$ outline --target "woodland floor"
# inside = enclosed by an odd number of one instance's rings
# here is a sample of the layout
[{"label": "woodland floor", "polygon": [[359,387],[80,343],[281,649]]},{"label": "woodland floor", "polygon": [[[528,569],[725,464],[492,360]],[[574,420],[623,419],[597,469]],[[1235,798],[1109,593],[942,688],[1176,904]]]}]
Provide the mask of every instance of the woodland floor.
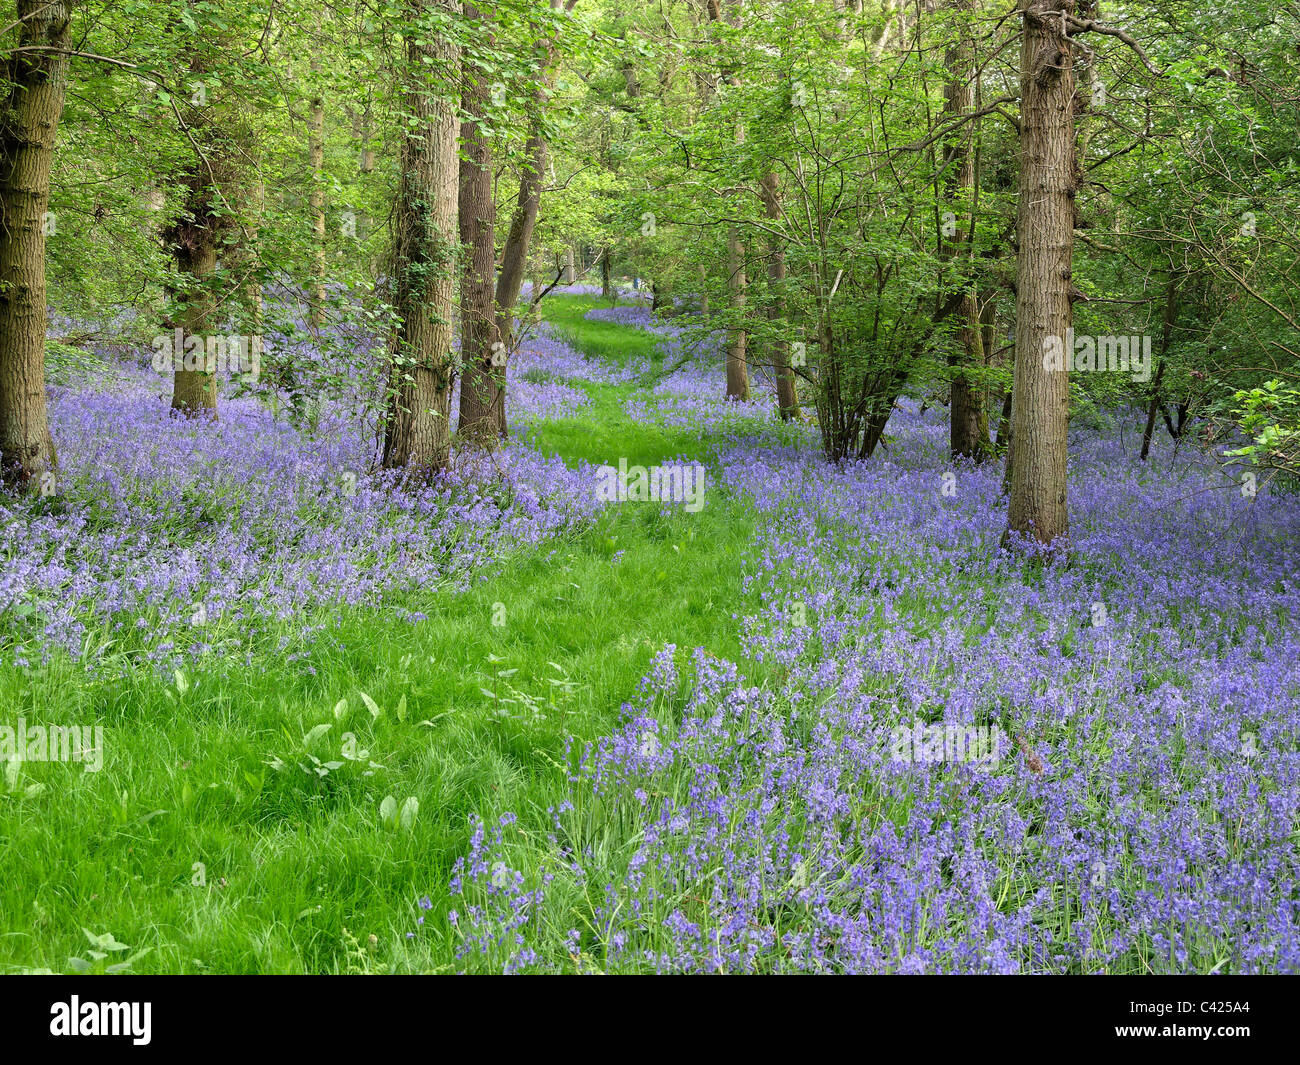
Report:
[{"label": "woodland floor", "polygon": [[[131,972],[355,972],[682,969],[973,971],[1290,971],[1300,960],[1296,882],[1300,673],[1296,625],[1296,499],[1278,497],[1248,511],[1232,490],[1188,503],[1214,477],[1160,448],[1149,470],[1124,457],[1134,443],[1103,426],[1080,465],[1078,562],[1045,576],[982,565],[1000,532],[996,469],[957,469],[955,499],[943,489],[942,425],[912,413],[870,470],[822,471],[808,426],[781,427],[762,402],[740,412],[693,405],[687,387],[650,389],[632,372],[623,383],[567,378],[586,398],[563,418],[532,417],[518,435],[569,466],[697,460],[710,466],[708,503],[696,514],[671,506],[612,506],[543,538],[504,549],[462,587],[417,586],[349,607],[319,602],[250,631],[237,662],[214,651],[163,664],[118,657],[110,630],[86,625],[80,650],[34,654],[40,629],[6,630],[0,689],[12,719],[105,726],[105,769],[26,762],[0,784],[0,971],[99,969],[126,962]],[[892,771],[862,738],[916,717],[1004,726],[1010,744],[996,773]],[[598,298],[571,294],[548,299],[548,319],[579,351],[617,371],[660,365],[656,336],[632,325],[586,319]],[[345,731],[367,755],[338,760]],[[539,390],[551,387],[543,359],[533,375]]]}]

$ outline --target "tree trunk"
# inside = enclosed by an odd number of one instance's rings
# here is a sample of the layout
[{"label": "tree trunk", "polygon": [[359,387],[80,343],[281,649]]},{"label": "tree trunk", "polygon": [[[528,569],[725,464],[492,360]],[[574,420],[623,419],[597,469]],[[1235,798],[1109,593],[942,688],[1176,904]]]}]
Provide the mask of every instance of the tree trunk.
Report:
[{"label": "tree trunk", "polygon": [[[326,258],[326,235],[323,163],[324,159],[324,100],[318,84],[310,103],[308,146],[308,159],[311,183],[309,198],[309,208],[313,239],[312,282],[309,305],[310,324],[314,333],[319,333],[324,321]],[[314,81],[319,77],[320,59],[312,59],[311,66]]]},{"label": "tree trunk", "polygon": [[[743,327],[734,324],[727,331],[725,368],[726,366],[726,398],[730,400],[749,400],[749,380],[747,359],[747,333]],[[728,233],[727,254],[728,288],[732,314],[738,319],[743,316],[746,304],[746,279],[743,247],[738,226],[730,226]]]},{"label": "tree trunk", "polygon": [[1158,364],[1152,383],[1152,392],[1143,431],[1139,459],[1145,463],[1148,458],[1158,411],[1160,407],[1159,389],[1165,366],[1162,359]]},{"label": "tree trunk", "polygon": [[[1042,544],[1069,544],[1066,476],[1070,351],[1064,350],[1072,323],[1071,284],[1075,192],[1077,180],[1072,102],[1074,91],[1071,45],[1064,35],[1060,11],[1073,15],[1075,0],[1019,0],[1023,23],[1021,49],[1021,112],[1018,223],[1016,359],[1014,377],[1011,489],[1005,545],[1018,534],[1028,536]],[[1062,355],[1058,365],[1046,363],[1054,348]]]},{"label": "tree trunk", "polygon": [[[982,461],[989,452],[988,425],[982,392],[973,381],[968,371],[982,369],[984,357],[975,277],[969,276],[976,218],[977,184],[974,144],[976,122],[966,122],[947,140],[945,163],[951,174],[947,188],[953,201],[954,218],[959,211],[963,220],[950,241],[940,237],[940,256],[948,260],[966,260],[955,281],[966,291],[958,312],[960,324],[957,335],[959,351],[948,358],[952,373],[950,388],[950,453],[953,458],[963,457]],[[946,120],[971,113],[974,101],[974,53],[969,22],[961,21],[956,30],[957,36],[945,59],[949,74],[944,111]],[[973,0],[952,0],[951,6],[959,19],[967,20],[973,12]]]},{"label": "tree trunk", "polygon": [[375,152],[372,144],[373,130],[373,123],[371,105],[368,99],[360,117],[360,138],[362,146],[360,161],[360,173],[369,174],[374,171],[375,159]]},{"label": "tree trunk", "polygon": [[[208,225],[189,225],[183,220],[176,224],[183,234],[172,250],[177,270],[191,286],[186,292],[177,291],[178,311],[169,324],[170,329],[181,329],[186,341],[197,339],[200,365],[206,367],[206,338],[212,331],[212,317],[215,301],[210,286],[217,262],[215,219],[209,216]],[[189,352],[177,351],[172,354],[176,361],[173,380],[172,409],[188,416],[217,416],[217,376],[208,368],[185,368],[181,362]],[[192,190],[195,206],[194,217],[202,218],[198,212],[213,207],[210,195],[202,184],[203,178],[196,174],[199,183]]]},{"label": "tree trunk", "polygon": [[513,315],[520,296],[530,245],[540,207],[541,184],[548,154],[545,140],[538,134],[533,134],[526,143],[519,192],[503,252],[496,290],[497,313],[500,319],[498,325],[504,341],[513,335]]},{"label": "tree trunk", "polygon": [[456,102],[447,98],[445,85],[430,85],[431,78],[455,80],[460,49],[427,24],[431,15],[443,16],[458,9],[457,0],[407,0],[404,112],[413,121],[404,127],[395,218],[394,307],[398,323],[390,340],[389,406],[385,423],[382,466],[407,470],[407,476],[422,479],[447,467],[450,448],[449,414],[452,371],[453,308],[457,279],[455,271],[458,203],[458,122]]},{"label": "tree trunk", "polygon": [[[495,296],[498,333],[503,346],[501,352],[507,359],[514,344],[514,318],[528,261],[529,251],[539,212],[542,182],[548,163],[548,147],[542,131],[542,115],[550,95],[550,89],[555,77],[555,39],[549,36],[540,46],[540,79],[534,95],[532,127],[524,149],[521,179],[515,210],[502,254]],[[577,0],[550,0],[551,11],[572,11]],[[503,436],[507,433],[504,392],[499,401],[500,427]],[[498,370],[505,375],[505,359]],[[537,298],[541,290],[534,290],[533,299]]]},{"label": "tree trunk", "polygon": [[1161,352],[1152,384],[1152,393],[1143,434],[1140,456],[1141,461],[1147,460],[1156,420],[1156,416],[1160,406],[1160,386],[1165,366],[1165,359],[1171,340],[1173,326],[1177,311],[1177,277],[1171,276],[1168,284],[1162,326]]},{"label": "tree trunk", "polygon": [[[204,90],[200,100],[191,99],[186,119],[192,141],[200,148],[179,182],[186,191],[180,212],[163,233],[163,239],[172,256],[177,278],[168,288],[174,310],[167,323],[169,331],[181,329],[187,348],[193,340],[197,361],[188,360],[189,351],[173,351],[174,363],[172,409],[186,416],[216,417],[218,406],[216,369],[206,363],[206,337],[215,332],[214,314],[216,303],[212,282],[223,232],[233,223],[226,192],[232,185],[228,142],[213,116],[214,103]],[[193,80],[202,84],[207,70],[207,53],[222,46],[219,41],[190,45],[188,70]]]},{"label": "tree trunk", "polygon": [[[48,421],[44,363],[47,310],[45,278],[46,218],[53,151],[66,93],[68,57],[45,51],[14,54],[4,62],[4,77],[9,90],[0,119],[0,475],[7,490],[53,492],[56,458]],[[17,13],[23,21],[18,46],[67,49],[72,2],[18,0]]]},{"label": "tree trunk", "polygon": [[[459,236],[467,255],[461,281],[461,380],[458,432],[479,434],[491,442],[504,433],[504,367],[493,365],[493,345],[499,342],[494,296],[495,270],[495,239],[492,158],[492,146],[476,119],[486,114],[490,98],[489,83],[484,72],[466,67],[462,94],[462,156],[459,169]],[[467,3],[464,10],[467,20],[481,23],[484,17],[477,6]]]},{"label": "tree trunk", "polygon": [[[515,315],[527,266],[529,250],[540,208],[541,185],[548,153],[546,142],[539,133],[535,133],[527,140],[516,206],[503,250],[495,291],[496,330],[501,344],[498,372],[504,382],[507,361],[515,342]],[[505,395],[503,389],[497,401],[500,434],[504,436],[508,431],[505,409]],[[537,299],[543,287],[535,284],[532,298]]]},{"label": "tree trunk", "polygon": [[950,390],[950,452],[953,458],[964,457],[980,462],[987,458],[990,450],[989,427],[983,391],[975,385],[967,374],[966,368],[983,366],[983,355],[977,298],[969,291],[963,299],[959,314],[961,324],[958,331],[958,341],[963,351],[964,363],[959,355]]},{"label": "tree trunk", "polygon": [[997,428],[996,444],[1005,451],[1009,443],[1012,407],[1012,392],[1009,388],[1003,395]]},{"label": "tree trunk", "polygon": [[265,208],[265,182],[256,178],[252,184],[249,197],[251,212],[248,227],[247,243],[242,249],[247,267],[252,273],[245,283],[246,296],[249,306],[249,318],[253,336],[262,335],[264,316],[264,297],[261,278],[260,227]]},{"label": "tree trunk", "polygon": [[[791,352],[789,338],[784,333],[772,339],[772,360],[777,392],[777,410],[783,422],[797,419],[799,410],[795,386],[795,378],[791,364]],[[784,321],[786,311],[784,291],[787,271],[784,242],[773,234],[769,239],[768,258],[768,278],[771,291],[768,313],[770,320],[781,323],[779,328],[784,331],[787,327]],[[776,228],[782,216],[780,183],[778,173],[770,171],[762,179],[761,188],[766,217]]]},{"label": "tree trunk", "polygon": [[[749,380],[747,360],[747,334],[742,324],[746,303],[746,276],[743,246],[739,226],[731,225],[727,231],[727,285],[733,322],[727,329],[725,364],[726,370],[726,398],[730,400],[747,400],[749,396]],[[707,10],[710,21],[720,25],[724,20],[721,0],[707,0]],[[723,68],[720,76],[731,85],[739,85],[739,78],[733,70]],[[735,130],[735,142],[739,147],[745,143],[745,127],[737,123]],[[740,15],[739,8],[734,8],[729,22],[738,26]]]}]

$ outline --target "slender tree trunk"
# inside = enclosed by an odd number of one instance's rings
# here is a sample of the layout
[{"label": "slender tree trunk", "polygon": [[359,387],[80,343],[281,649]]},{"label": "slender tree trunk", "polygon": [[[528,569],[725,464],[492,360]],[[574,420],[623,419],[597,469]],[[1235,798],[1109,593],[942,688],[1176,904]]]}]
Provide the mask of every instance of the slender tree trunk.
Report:
[{"label": "slender tree trunk", "polygon": [[[521,180],[514,213],[503,250],[495,295],[498,333],[503,346],[501,351],[508,358],[514,343],[514,317],[527,267],[529,252],[539,213],[543,177],[547,169],[549,158],[548,146],[543,134],[541,121],[555,76],[555,38],[549,37],[542,44],[540,50],[540,78],[533,102],[532,130],[525,144]],[[549,0],[552,11],[572,11],[578,0]],[[500,432],[504,436],[507,432],[504,392],[499,401]],[[504,359],[499,371],[504,375],[506,369]],[[537,298],[541,290],[534,290],[533,299]]]},{"label": "slender tree trunk", "polygon": [[264,298],[261,275],[260,227],[265,208],[265,183],[260,179],[255,179],[250,190],[251,217],[248,223],[248,239],[243,251],[245,264],[251,275],[245,283],[246,296],[249,306],[249,315],[253,335],[260,336],[263,330],[264,312]]},{"label": "slender tree trunk", "polygon": [[[974,140],[977,122],[967,122],[950,137],[944,154],[951,173],[948,187],[955,217],[960,214],[962,221],[951,241],[940,238],[941,257],[965,262],[955,281],[966,291],[958,312],[960,324],[957,337],[960,352],[948,359],[952,372],[950,388],[950,451],[953,458],[964,457],[982,461],[989,452],[988,426],[982,391],[977,387],[969,373],[982,369],[984,358],[975,278],[968,276],[971,263],[976,216],[978,178]],[[944,112],[947,120],[970,113],[973,107],[976,75],[970,25],[964,20],[956,28],[957,36],[945,59],[949,74]],[[951,6],[959,19],[968,19],[974,8],[973,0],[952,0]]]},{"label": "slender tree trunk", "polygon": [[[48,420],[44,362],[47,310],[45,275],[46,221],[53,150],[65,100],[68,56],[47,52],[29,52],[12,55],[4,63],[4,78],[9,90],[0,119],[0,475],[7,490],[53,492],[56,457]],[[72,2],[18,0],[17,13],[23,23],[19,35],[19,47],[68,48]]]},{"label": "slender tree trunk", "polygon": [[548,154],[546,142],[539,134],[529,138],[525,146],[523,169],[516,205],[503,250],[496,291],[497,311],[502,320],[498,325],[504,339],[513,335],[513,316],[521,291],[528,258],[528,254],[540,207],[541,186]]},{"label": "slender tree trunk", "polygon": [[[541,188],[548,154],[547,145],[539,131],[528,138],[516,205],[502,254],[495,292],[496,331],[502,346],[497,369],[500,382],[505,380],[508,359],[515,342],[515,316],[527,267],[530,246],[540,209]],[[495,407],[499,421],[498,430],[503,437],[508,433],[505,405],[505,391],[501,389]],[[544,287],[535,283],[532,296],[535,301]]]},{"label": "slender tree trunk", "polygon": [[[747,360],[747,331],[742,327],[734,325],[727,330],[725,366],[726,370],[726,398],[730,400],[749,400],[749,380]],[[746,277],[743,247],[738,226],[731,226],[728,232],[727,255],[728,287],[732,314],[738,319],[744,316],[746,302]]]},{"label": "slender tree trunk", "polygon": [[369,174],[374,171],[375,159],[375,152],[372,144],[373,130],[373,124],[371,104],[368,98],[360,117],[359,137],[361,144],[360,164],[359,169],[362,174]]},{"label": "slender tree trunk", "polygon": [[382,458],[382,467],[406,469],[408,477],[422,478],[446,468],[450,449],[449,415],[452,372],[453,309],[457,280],[455,269],[458,207],[458,120],[456,102],[446,97],[447,81],[457,81],[459,47],[438,33],[428,17],[457,11],[457,0],[407,0],[404,112],[412,121],[404,126],[395,217],[394,306],[398,322],[390,341],[389,399]]},{"label": "slender tree trunk", "polygon": [[1002,398],[997,429],[996,443],[1004,448],[1009,441],[1012,406],[1012,389],[1007,389]]},{"label": "slender tree trunk", "polygon": [[[311,177],[309,208],[313,238],[312,281],[309,310],[310,322],[313,332],[319,332],[324,322],[326,259],[326,234],[324,180],[324,100],[318,84],[310,103],[308,142],[308,160]],[[313,79],[318,80],[320,59],[312,59],[311,66]]]},{"label": "slender tree trunk", "polygon": [[[460,162],[459,232],[466,259],[461,281],[461,379],[458,432],[481,433],[484,439],[494,441],[504,432],[504,367],[493,365],[493,345],[500,341],[495,310],[495,206],[493,196],[492,147],[477,119],[484,115],[489,105],[490,93],[487,75],[466,65],[462,95],[462,156]],[[464,9],[467,20],[482,23],[483,15],[476,5],[467,3]]]},{"label": "slender tree trunk", "polygon": [[[749,379],[747,359],[747,333],[742,324],[745,312],[747,279],[745,269],[744,249],[739,226],[731,225],[727,231],[727,285],[733,322],[727,329],[725,364],[726,372],[726,398],[732,400],[747,400],[749,396]],[[710,20],[715,24],[723,23],[722,0],[707,0],[707,9]],[[733,70],[723,69],[722,76],[730,85],[739,84],[739,79]],[[745,128],[738,123],[735,130],[735,142],[739,147],[745,143]],[[735,24],[739,18],[738,9],[730,20]]]},{"label": "slender tree trunk", "polygon": [[[1072,322],[1071,285],[1075,191],[1077,187],[1073,109],[1074,82],[1070,42],[1063,32],[1061,13],[1074,14],[1075,0],[1019,0],[1022,17],[1019,205],[1018,210],[1017,325],[1014,385],[1011,487],[1006,544],[1018,533],[1044,544],[1069,543],[1066,475],[1070,352],[1064,349]],[[1055,350],[1061,357],[1054,365],[1047,361]]]},{"label": "slender tree trunk", "polygon": [[970,458],[980,463],[988,457],[990,445],[988,420],[983,390],[974,385],[966,369],[983,365],[983,355],[979,323],[978,302],[973,292],[968,292],[963,299],[959,314],[958,341],[962,348],[964,361],[957,364],[950,391],[950,451],[952,456]]},{"label": "slender tree trunk", "polygon": [[[983,349],[987,358],[992,358],[996,343],[995,326],[996,322],[998,289],[991,287],[983,292],[980,316],[980,326]],[[998,450],[1008,455],[1011,431],[1012,401],[1012,390],[1009,386],[1004,391],[999,402],[999,413],[995,439]],[[1004,487],[1004,493],[1009,491],[1009,480]]]},{"label": "slender tree trunk", "polygon": [[1160,404],[1160,398],[1159,389],[1165,366],[1163,358],[1158,364],[1152,383],[1152,393],[1143,432],[1139,459],[1145,462],[1149,456],[1149,452]]},{"label": "slender tree trunk", "polygon": [[200,85],[199,96],[191,99],[185,113],[190,136],[199,150],[180,180],[186,194],[179,213],[163,233],[163,241],[172,256],[177,277],[169,292],[174,310],[167,328],[182,330],[187,346],[197,345],[192,351],[174,351],[172,409],[186,416],[216,417],[218,405],[216,369],[206,362],[206,338],[215,332],[214,310],[216,302],[212,286],[222,235],[232,223],[227,192],[232,186],[228,136],[214,117],[215,103],[209,96],[205,81],[208,52],[221,47],[220,42],[195,42],[190,48],[188,65],[191,81]]},{"label": "slender tree trunk", "polygon": [[[772,358],[777,394],[777,410],[783,421],[795,420],[799,414],[794,375],[791,365],[791,351],[788,337],[784,334],[772,340]],[[784,242],[773,234],[769,239],[768,258],[768,277],[771,293],[769,304],[769,319],[782,323],[780,329],[785,330],[784,320],[786,311],[784,290],[787,270]],[[779,175],[770,170],[762,179],[761,188],[766,217],[776,228],[782,216],[781,195]]]},{"label": "slender tree trunk", "polygon": [[1143,434],[1140,456],[1141,461],[1147,460],[1156,420],[1156,416],[1160,406],[1160,387],[1165,367],[1165,360],[1171,340],[1173,327],[1177,312],[1177,277],[1171,276],[1167,287],[1166,300],[1162,321],[1161,352],[1152,384],[1152,393]]}]

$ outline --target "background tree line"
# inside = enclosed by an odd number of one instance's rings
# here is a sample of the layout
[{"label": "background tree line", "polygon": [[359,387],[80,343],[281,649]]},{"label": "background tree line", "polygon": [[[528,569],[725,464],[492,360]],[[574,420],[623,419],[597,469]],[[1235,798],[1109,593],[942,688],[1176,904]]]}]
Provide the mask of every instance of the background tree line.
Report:
[{"label": "background tree line", "polygon": [[[888,418],[904,396],[948,406],[953,460],[1005,462],[1009,534],[1049,543],[1068,537],[1068,423],[1106,409],[1142,412],[1133,447],[1146,457],[1154,434],[1227,445],[1235,458],[1290,477],[1300,468],[1300,309],[1296,306],[1300,14],[1295,5],[1069,0],[366,0],[360,1],[16,0],[3,28],[5,105],[0,120],[0,447],[5,485],[25,492],[58,475],[45,404],[46,363],[97,337],[134,351],[169,330],[267,336],[263,376],[243,386],[305,421],[320,398],[356,388],[359,347],[370,356],[377,463],[424,479],[449,463],[453,430],[487,444],[509,432],[506,369],[530,311],[550,285],[586,278],[615,299],[618,279],[643,279],[657,307],[699,338],[721,337],[729,398],[772,401],[783,419],[816,418],[828,462],[869,457],[888,442]],[[1046,341],[1074,334],[1151,338],[1152,374],[1066,373],[1043,366]],[[220,416],[216,375],[178,366],[169,399],[178,416]]]}]

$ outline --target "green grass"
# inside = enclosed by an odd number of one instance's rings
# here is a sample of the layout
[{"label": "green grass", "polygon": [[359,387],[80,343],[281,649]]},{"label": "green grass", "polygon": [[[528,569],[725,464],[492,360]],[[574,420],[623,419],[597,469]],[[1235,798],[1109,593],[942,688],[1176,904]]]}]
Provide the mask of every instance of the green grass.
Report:
[{"label": "green grass", "polygon": [[649,466],[685,454],[701,457],[699,435],[686,430],[665,428],[660,425],[630,422],[623,413],[625,401],[637,391],[634,385],[605,385],[571,381],[571,386],[585,390],[592,402],[574,417],[558,421],[546,421],[522,430],[533,444],[545,453],[559,455],[572,465],[579,459],[598,465],[617,462],[619,457],[626,457],[629,463]]},{"label": "green grass", "polygon": [[[638,391],[638,385],[607,385],[571,381],[571,385],[586,392],[591,402],[574,417],[559,421],[548,421],[522,430],[542,452],[560,455],[571,464],[580,459],[594,464],[617,463],[618,458],[626,457],[630,465],[638,464],[648,466],[683,455],[693,455],[700,450],[699,434],[686,430],[630,421],[624,413],[624,403]],[[608,301],[591,297],[562,294],[547,297],[543,304],[546,316],[575,349],[590,357],[621,365],[634,356],[649,359],[654,366],[662,362],[656,337],[644,331],[598,321],[587,321],[583,316],[594,307],[608,307]]]},{"label": "green grass", "polygon": [[[0,971],[71,970],[74,957],[100,968],[131,957],[130,972],[336,972],[453,969],[452,949],[430,919],[415,954],[405,939],[419,915],[415,899],[430,894],[440,915],[451,864],[467,848],[470,815],[515,810],[523,831],[545,831],[545,810],[566,792],[564,761],[568,736],[580,744],[610,732],[653,655],[666,641],[744,662],[732,616],[741,601],[739,556],[752,539],[752,517],[719,492],[701,512],[661,515],[658,506],[614,508],[591,530],[513,556],[467,593],[409,593],[378,609],[352,609],[286,624],[281,633],[291,637],[306,620],[330,623],[305,658],[288,663],[270,633],[250,666],[218,660],[167,679],[142,670],[117,678],[93,675],[63,658],[34,669],[0,668],[5,724],[101,724],[106,756],[101,773],[66,763],[24,763],[17,779],[0,781]],[[532,432],[541,447],[571,460],[652,462],[699,447],[689,435],[627,423],[620,410],[630,388],[590,386],[593,405],[575,422],[541,424]],[[399,807],[412,795],[420,806],[409,829],[381,818],[380,805],[391,794]],[[111,934],[129,949],[94,960],[86,933]],[[370,754],[362,763],[342,757],[343,733]],[[312,758],[345,763],[322,777],[302,769]],[[586,344],[576,300],[565,296],[575,330]],[[322,723],[331,727],[308,747],[303,735]],[[401,619],[405,610],[428,615],[415,624]],[[747,671],[761,682],[765,671],[746,661]]]},{"label": "green grass", "polygon": [[659,337],[646,331],[631,329],[620,324],[585,320],[586,313],[594,308],[607,308],[611,306],[610,301],[592,297],[563,294],[552,294],[544,299],[542,306],[543,315],[564,337],[585,354],[621,366],[635,358],[646,358],[656,367],[662,362]]}]

